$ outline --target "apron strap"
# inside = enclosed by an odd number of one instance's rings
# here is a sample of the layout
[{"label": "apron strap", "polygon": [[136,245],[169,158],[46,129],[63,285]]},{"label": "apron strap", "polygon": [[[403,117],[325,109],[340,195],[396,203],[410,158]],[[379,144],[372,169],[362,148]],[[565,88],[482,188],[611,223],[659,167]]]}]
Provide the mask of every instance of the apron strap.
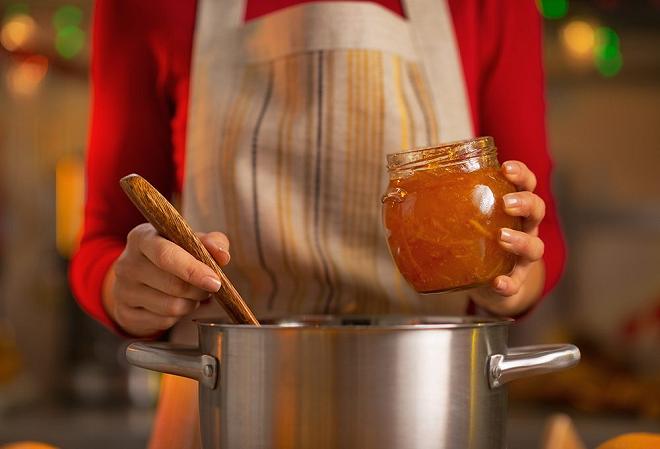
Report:
[{"label": "apron strap", "polygon": [[[401,0],[412,30],[414,44],[422,62],[423,70],[429,85],[439,127],[441,141],[453,141],[473,137],[474,134],[460,55],[458,49],[450,11],[446,0]],[[438,101],[442,97],[442,104]]]},{"label": "apron strap", "polygon": [[[194,35],[193,54],[198,56],[202,54],[206,64],[212,64],[215,59],[230,64],[235,55],[231,52],[222,51],[226,48],[235,48],[238,34],[236,30],[244,25],[244,19],[246,0],[214,0],[212,1],[199,1],[196,16],[196,23]],[[208,33],[200,33],[199,30],[209,30],[216,29],[218,34]],[[191,68],[191,79],[193,79],[193,72],[194,68]]]},{"label": "apron strap", "polygon": [[196,29],[211,29],[216,28],[220,30],[233,30],[243,25],[247,0],[217,0],[213,1],[199,1],[198,5]]}]

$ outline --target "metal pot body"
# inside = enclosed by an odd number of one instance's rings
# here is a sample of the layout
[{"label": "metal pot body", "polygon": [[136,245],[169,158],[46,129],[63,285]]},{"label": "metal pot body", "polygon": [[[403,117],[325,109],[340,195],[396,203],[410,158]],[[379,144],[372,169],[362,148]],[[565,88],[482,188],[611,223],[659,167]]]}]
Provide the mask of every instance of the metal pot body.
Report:
[{"label": "metal pot body", "polygon": [[260,449],[273,448],[328,449],[377,448],[382,449],[501,448],[505,447],[506,389],[502,384],[514,377],[561,368],[578,362],[579,354],[574,346],[531,348],[513,352],[507,349],[508,321],[488,321],[466,318],[326,317],[306,317],[258,327],[199,322],[199,348],[192,349],[141,343],[131,345],[128,350],[129,361],[140,366],[195,378],[200,381],[200,415],[204,449]]}]

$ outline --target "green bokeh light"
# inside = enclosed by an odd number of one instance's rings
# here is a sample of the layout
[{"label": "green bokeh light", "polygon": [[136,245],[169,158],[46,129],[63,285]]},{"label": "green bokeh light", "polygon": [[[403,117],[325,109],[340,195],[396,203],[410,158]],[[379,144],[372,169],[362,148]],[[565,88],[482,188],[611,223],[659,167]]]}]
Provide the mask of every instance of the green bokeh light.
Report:
[{"label": "green bokeh light", "polygon": [[594,50],[594,63],[600,74],[606,77],[612,77],[618,74],[622,68],[623,64],[623,58],[620,49],[620,39],[616,31],[608,27],[599,27],[596,31],[596,44]]},{"label": "green bokeh light", "polygon": [[4,13],[4,20],[6,20],[13,16],[18,15],[28,15],[30,11],[28,4],[23,2],[17,3],[12,3],[6,6]]},{"label": "green bokeh light", "polygon": [[611,46],[615,48],[619,48],[620,43],[620,39],[617,33],[612,29],[608,27],[600,27],[595,30],[596,36],[596,47],[607,46]]},{"label": "green bokeh light", "polygon": [[536,2],[538,10],[542,14],[544,18],[549,19],[559,19],[564,17],[567,13],[569,6],[568,0],[537,0]]},{"label": "green bokeh light", "polygon": [[58,8],[55,13],[53,17],[53,24],[56,30],[58,31],[62,30],[67,27],[74,26],[78,26],[82,23],[83,13],[79,7],[71,5],[65,5]]},{"label": "green bokeh light", "polygon": [[84,48],[86,36],[85,32],[76,26],[67,26],[57,32],[55,43],[55,47],[59,55],[66,59],[70,59],[78,55],[83,48]]},{"label": "green bokeh light", "polygon": [[596,66],[601,75],[605,77],[612,77],[618,74],[622,68],[623,64],[622,56],[620,52],[616,52],[613,56],[602,58],[604,57],[596,56],[595,61]]}]

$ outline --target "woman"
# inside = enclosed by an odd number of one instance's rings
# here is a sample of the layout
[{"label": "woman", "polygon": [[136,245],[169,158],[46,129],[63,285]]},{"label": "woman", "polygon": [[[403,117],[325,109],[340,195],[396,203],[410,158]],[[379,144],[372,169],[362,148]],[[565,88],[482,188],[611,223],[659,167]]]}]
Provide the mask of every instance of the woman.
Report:
[{"label": "woman", "polygon": [[[186,2],[171,1],[151,2],[97,1],[93,50],[94,103],[88,162],[88,192],[83,239],[72,266],[72,285],[84,310],[116,331],[130,336],[152,337],[172,328],[171,339],[193,341],[192,316],[220,315],[220,308],[205,301],[220,285],[214,273],[173,244],[158,236],[124,197],[117,180],[132,171],[143,175],[168,197],[181,195],[183,212],[221,266],[229,263],[229,241],[232,245],[232,261],[225,270],[256,314],[406,312],[442,314],[463,313],[475,305],[495,315],[515,316],[526,312],[558,281],[565,253],[549,187],[551,165],[545,143],[540,23],[532,2],[409,0],[334,2],[239,0]],[[386,179],[384,154],[476,136],[494,135],[505,175],[520,191],[505,197],[506,213],[523,217],[523,231],[502,230],[501,246],[519,256],[517,268],[508,276],[498,276],[490,287],[451,295],[419,297],[403,283],[388,254],[380,221],[379,201]],[[195,393],[188,381],[168,379],[164,384],[152,447],[190,447],[195,436]],[[168,422],[184,417],[191,432],[168,431]]]}]

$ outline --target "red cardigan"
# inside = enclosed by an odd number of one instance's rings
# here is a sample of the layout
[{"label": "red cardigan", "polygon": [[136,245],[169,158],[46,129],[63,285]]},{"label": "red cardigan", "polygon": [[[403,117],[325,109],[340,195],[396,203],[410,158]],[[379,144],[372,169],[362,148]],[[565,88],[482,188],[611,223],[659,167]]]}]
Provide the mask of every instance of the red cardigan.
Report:
[{"label": "red cardigan", "polygon": [[[96,4],[92,48],[93,103],[87,162],[87,193],[84,226],[80,247],[72,261],[70,277],[75,297],[86,312],[108,326],[115,328],[101,303],[102,282],[108,269],[122,251],[128,231],[143,220],[118,187],[118,178],[134,171],[142,174],[167,196],[181,190],[183,176],[190,65],[197,2],[190,0],[133,1],[129,0],[98,0]],[[532,1],[476,0],[449,0],[466,82],[475,134],[494,136],[501,161],[515,159],[524,161],[538,177],[537,193],[546,201],[547,215],[540,228],[540,234],[546,245],[545,259],[546,271],[545,293],[559,280],[565,257],[565,250],[550,187],[551,162],[546,145],[543,78],[541,47],[541,21]],[[288,6],[311,0],[249,0],[244,17],[249,20]],[[400,15],[404,15],[400,0],[377,0],[376,2]]]}]

